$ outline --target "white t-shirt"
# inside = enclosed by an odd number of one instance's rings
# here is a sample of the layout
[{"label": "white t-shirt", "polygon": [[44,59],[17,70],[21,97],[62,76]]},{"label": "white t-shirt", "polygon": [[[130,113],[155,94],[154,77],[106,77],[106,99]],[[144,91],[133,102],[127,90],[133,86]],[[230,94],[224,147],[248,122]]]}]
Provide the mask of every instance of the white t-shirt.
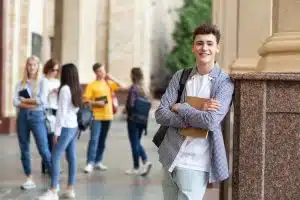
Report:
[{"label": "white t-shirt", "polygon": [[[198,170],[208,172],[210,171],[211,163],[210,149],[210,145],[208,139],[198,138],[186,137],[186,138],[180,149],[180,150],[168,171],[172,172],[175,167],[180,167],[194,170]],[[201,75],[197,73],[187,81],[186,88],[187,96],[191,96],[203,98],[210,98],[211,86],[211,78],[208,74],[206,75]]]},{"label": "white t-shirt", "polygon": [[61,89],[59,93],[58,104],[58,108],[56,116],[55,132],[53,133],[57,136],[60,136],[62,128],[77,128],[78,126],[77,117],[77,113],[79,109],[78,107],[74,107],[73,102],[72,104],[72,99],[70,87],[66,85],[64,85]]},{"label": "white t-shirt", "polygon": [[[55,78],[49,79],[47,77],[43,77],[42,82],[42,86],[43,94],[46,95],[45,97],[47,104],[43,106],[46,108],[55,109],[59,108],[58,107],[58,99],[57,92],[60,85],[60,81],[59,80]],[[54,91],[55,90],[57,91]]]}]

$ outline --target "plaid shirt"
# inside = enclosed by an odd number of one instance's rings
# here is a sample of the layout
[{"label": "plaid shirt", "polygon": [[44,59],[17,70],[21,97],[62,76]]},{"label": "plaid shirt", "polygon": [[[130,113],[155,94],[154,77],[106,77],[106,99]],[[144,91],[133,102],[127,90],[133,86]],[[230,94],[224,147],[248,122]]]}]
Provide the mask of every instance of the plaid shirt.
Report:
[{"label": "plaid shirt", "polygon": [[[176,103],[179,87],[180,78],[183,70],[179,70],[172,78],[161,100],[160,107],[155,111],[155,116],[157,123],[169,127],[164,139],[158,150],[159,155],[159,159],[165,169],[169,169],[180,149],[186,137],[180,135],[179,132],[180,128],[184,128],[188,125],[194,127],[205,128],[209,130],[209,134],[208,139],[210,143],[211,151],[211,166],[209,182],[221,182],[229,177],[227,158],[222,134],[221,123],[229,110],[231,104],[234,87],[230,77],[216,65],[208,75],[212,78],[211,97],[216,99],[221,103],[221,108],[214,112],[208,111],[200,111],[190,106],[186,103],[184,103],[186,99],[186,89],[184,89],[181,98],[181,103],[178,109],[178,115],[170,110],[171,106]],[[195,67],[189,76],[190,79],[197,71]]]}]

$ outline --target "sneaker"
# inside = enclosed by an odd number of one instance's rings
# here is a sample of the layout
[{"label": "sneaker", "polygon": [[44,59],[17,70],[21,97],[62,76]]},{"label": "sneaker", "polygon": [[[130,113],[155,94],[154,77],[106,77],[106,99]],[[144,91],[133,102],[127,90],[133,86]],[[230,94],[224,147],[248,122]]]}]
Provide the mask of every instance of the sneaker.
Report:
[{"label": "sneaker", "polygon": [[130,175],[140,175],[140,171],[137,169],[129,169],[125,171],[125,174]]},{"label": "sneaker", "polygon": [[102,171],[106,171],[108,169],[107,166],[106,166],[100,162],[96,164],[95,163],[95,167],[94,165],[95,169],[98,169]]},{"label": "sneaker", "polygon": [[35,188],[36,188],[36,186],[32,179],[28,178],[25,183],[21,186],[21,189],[25,190],[29,190]]},{"label": "sneaker", "polygon": [[139,175],[143,176],[147,176],[151,170],[152,166],[152,163],[150,162],[146,162],[146,163],[143,167],[141,171],[141,174]]},{"label": "sneaker", "polygon": [[42,195],[38,197],[38,200],[59,200],[59,198],[57,192],[54,192],[50,190],[49,190]]},{"label": "sneaker", "polygon": [[89,164],[84,168],[84,172],[87,173],[91,173],[93,170],[93,165],[91,164]]},{"label": "sneaker", "polygon": [[67,190],[59,197],[66,199],[72,199],[76,197],[75,191],[73,189],[71,190]]}]

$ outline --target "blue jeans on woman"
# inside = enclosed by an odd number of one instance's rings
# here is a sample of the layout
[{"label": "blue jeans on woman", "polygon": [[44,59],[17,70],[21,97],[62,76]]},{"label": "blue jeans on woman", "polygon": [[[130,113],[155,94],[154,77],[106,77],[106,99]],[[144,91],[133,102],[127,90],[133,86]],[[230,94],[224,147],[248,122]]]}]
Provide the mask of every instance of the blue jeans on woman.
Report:
[{"label": "blue jeans on woman", "polygon": [[18,139],[21,155],[21,159],[24,171],[27,176],[31,175],[32,171],[31,165],[30,144],[30,132],[34,133],[33,134],[38,151],[42,158],[45,162],[48,169],[51,169],[51,154],[48,147],[47,130],[46,131],[44,111],[37,111],[26,109],[21,108],[18,113],[17,120],[17,131]]},{"label": "blue jeans on woman", "polygon": [[139,167],[139,158],[141,158],[144,163],[147,161],[147,156],[144,149],[141,144],[141,139],[142,135],[145,130],[145,125],[137,123],[129,119],[127,121],[128,134],[132,152],[134,169],[138,169]]},{"label": "blue jeans on woman", "polygon": [[89,140],[87,156],[87,164],[95,164],[101,162],[103,158],[103,153],[105,149],[105,143],[107,136],[108,131],[110,127],[111,121],[95,120],[93,120],[91,126],[90,140]]},{"label": "blue jeans on woman", "polygon": [[61,134],[56,145],[55,146],[52,152],[52,174],[51,187],[56,189],[59,181],[60,169],[60,163],[61,157],[66,151],[66,156],[68,164],[68,185],[70,186],[75,184],[76,178],[76,144],[77,128],[62,128]]}]

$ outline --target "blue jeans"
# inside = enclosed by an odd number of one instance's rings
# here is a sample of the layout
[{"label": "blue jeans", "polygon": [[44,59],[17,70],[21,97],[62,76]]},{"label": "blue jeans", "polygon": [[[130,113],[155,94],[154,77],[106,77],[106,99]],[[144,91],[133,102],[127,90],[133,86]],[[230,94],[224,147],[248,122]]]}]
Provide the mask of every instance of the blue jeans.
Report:
[{"label": "blue jeans", "polygon": [[107,137],[108,129],[109,131],[111,121],[93,120],[92,122],[90,136],[89,145],[88,143],[87,162],[89,164],[93,164],[101,162],[103,159],[103,154],[105,147],[105,142]]},{"label": "blue jeans", "polygon": [[201,171],[197,170],[185,169],[186,168],[175,167],[175,168],[172,173],[170,173],[166,170],[164,168],[164,171],[162,183],[163,190],[164,200],[202,200],[204,197],[209,177],[209,176],[208,172]]},{"label": "blue jeans", "polygon": [[38,151],[42,158],[45,162],[48,169],[51,169],[51,154],[48,147],[47,132],[45,124],[45,117],[43,111],[34,111],[26,109],[20,109],[18,113],[17,120],[17,131],[18,139],[21,155],[21,159],[24,171],[27,176],[31,175],[32,171],[31,165],[30,146],[30,132],[34,133],[33,134]]},{"label": "blue jeans", "polygon": [[147,161],[147,156],[144,149],[141,144],[141,139],[143,132],[145,129],[145,125],[140,124],[128,119],[127,121],[128,135],[131,147],[132,153],[134,170],[139,168],[139,159],[141,156],[142,161],[145,162]]},{"label": "blue jeans", "polygon": [[51,187],[56,189],[59,181],[60,169],[60,163],[61,157],[66,150],[66,156],[68,164],[68,185],[74,185],[76,180],[76,144],[77,128],[62,128],[61,134],[56,145],[55,146],[52,152],[52,174]]}]

